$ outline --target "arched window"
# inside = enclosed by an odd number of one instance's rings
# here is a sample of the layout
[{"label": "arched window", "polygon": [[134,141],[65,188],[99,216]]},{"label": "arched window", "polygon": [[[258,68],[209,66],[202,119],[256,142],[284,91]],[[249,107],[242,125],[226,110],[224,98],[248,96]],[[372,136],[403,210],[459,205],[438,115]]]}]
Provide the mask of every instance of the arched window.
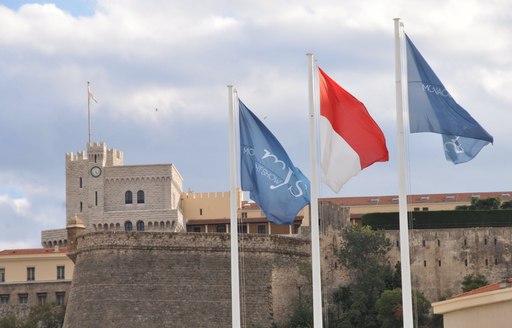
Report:
[{"label": "arched window", "polygon": [[126,191],[125,194],[125,204],[132,204],[133,202],[133,196],[131,191]]},{"label": "arched window", "polygon": [[144,203],[145,202],[144,195],[144,191],[140,190],[137,193],[137,203],[140,204]]},{"label": "arched window", "polygon": [[140,220],[138,222],[137,220],[136,227],[137,231],[144,231],[144,222]]},{"label": "arched window", "polygon": [[130,232],[128,231],[132,231],[132,225],[131,221],[126,221],[124,225],[125,225],[125,231]]}]

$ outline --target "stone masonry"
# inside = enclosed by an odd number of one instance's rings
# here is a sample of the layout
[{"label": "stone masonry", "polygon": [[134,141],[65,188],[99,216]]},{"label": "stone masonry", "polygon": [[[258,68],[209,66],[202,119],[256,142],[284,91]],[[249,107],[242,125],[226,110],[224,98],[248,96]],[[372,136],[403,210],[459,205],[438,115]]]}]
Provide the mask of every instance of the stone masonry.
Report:
[{"label": "stone masonry", "polygon": [[[68,302],[64,328],[152,327],[231,327],[230,238],[229,234],[176,233],[148,232],[117,233],[108,231],[88,233],[78,237],[77,250],[69,255],[75,260],[75,271]],[[308,281],[300,272],[301,267],[310,266],[310,242],[303,239],[268,235],[244,235],[239,237],[240,258],[242,318],[244,328],[256,325],[268,327],[275,323],[281,324],[287,321],[290,313],[291,300],[298,297],[300,290]]]}]

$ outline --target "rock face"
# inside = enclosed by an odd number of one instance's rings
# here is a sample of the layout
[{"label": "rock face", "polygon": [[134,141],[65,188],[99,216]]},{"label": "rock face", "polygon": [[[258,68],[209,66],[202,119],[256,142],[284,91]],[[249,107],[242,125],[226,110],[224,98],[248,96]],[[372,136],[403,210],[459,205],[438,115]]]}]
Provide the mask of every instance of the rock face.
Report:
[{"label": "rock face", "polygon": [[[95,232],[79,236],[76,251],[70,254],[76,265],[68,302],[64,327],[68,328],[109,327],[231,327],[230,234],[220,234],[141,232],[123,233]],[[268,327],[274,323],[281,324],[287,321],[291,312],[291,301],[299,296],[300,289],[308,282],[301,270],[310,266],[310,242],[301,239],[268,235],[244,235],[239,238],[240,254],[240,291],[243,327],[257,326]]]}]

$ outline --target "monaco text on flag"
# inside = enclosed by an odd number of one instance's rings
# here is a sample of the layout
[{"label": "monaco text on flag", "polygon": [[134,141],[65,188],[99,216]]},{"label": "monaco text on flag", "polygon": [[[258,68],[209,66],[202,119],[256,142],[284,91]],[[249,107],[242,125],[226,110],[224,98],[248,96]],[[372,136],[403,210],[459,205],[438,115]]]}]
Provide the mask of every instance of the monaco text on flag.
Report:
[{"label": "monaco text on flag", "polygon": [[408,96],[410,129],[410,133],[425,132],[433,132],[443,135],[443,145],[446,158],[456,164],[467,162],[476,156],[484,146],[493,142],[493,137],[463,108],[455,101],[415,46],[407,35],[405,35],[406,40],[407,62]]}]

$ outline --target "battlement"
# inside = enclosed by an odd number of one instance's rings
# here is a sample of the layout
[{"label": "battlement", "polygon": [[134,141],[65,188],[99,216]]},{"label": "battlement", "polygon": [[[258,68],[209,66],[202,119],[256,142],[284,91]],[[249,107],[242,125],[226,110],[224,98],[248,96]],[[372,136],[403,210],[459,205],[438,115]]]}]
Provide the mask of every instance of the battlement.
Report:
[{"label": "battlement", "polygon": [[106,166],[120,166],[124,164],[124,153],[121,151],[116,149],[110,148],[112,149],[107,149],[106,158]]},{"label": "battlement", "polygon": [[66,154],[66,162],[81,161],[95,158],[106,166],[122,166],[124,163],[124,154],[122,151],[112,148],[108,150],[106,143],[102,142],[92,142],[87,144],[87,151],[80,151],[76,153],[70,152]]},{"label": "battlement", "polygon": [[66,162],[76,161],[85,160],[87,159],[87,155],[84,151],[80,151],[76,153],[76,154],[72,152],[66,153]]},{"label": "battlement", "polygon": [[186,192],[182,193],[182,199],[229,199],[230,196],[230,192]]},{"label": "battlement", "polygon": [[95,153],[98,154],[103,154],[106,152],[107,148],[106,143],[102,142],[97,142],[99,143],[93,142],[89,143],[88,142],[87,149],[88,153],[91,154]]}]

